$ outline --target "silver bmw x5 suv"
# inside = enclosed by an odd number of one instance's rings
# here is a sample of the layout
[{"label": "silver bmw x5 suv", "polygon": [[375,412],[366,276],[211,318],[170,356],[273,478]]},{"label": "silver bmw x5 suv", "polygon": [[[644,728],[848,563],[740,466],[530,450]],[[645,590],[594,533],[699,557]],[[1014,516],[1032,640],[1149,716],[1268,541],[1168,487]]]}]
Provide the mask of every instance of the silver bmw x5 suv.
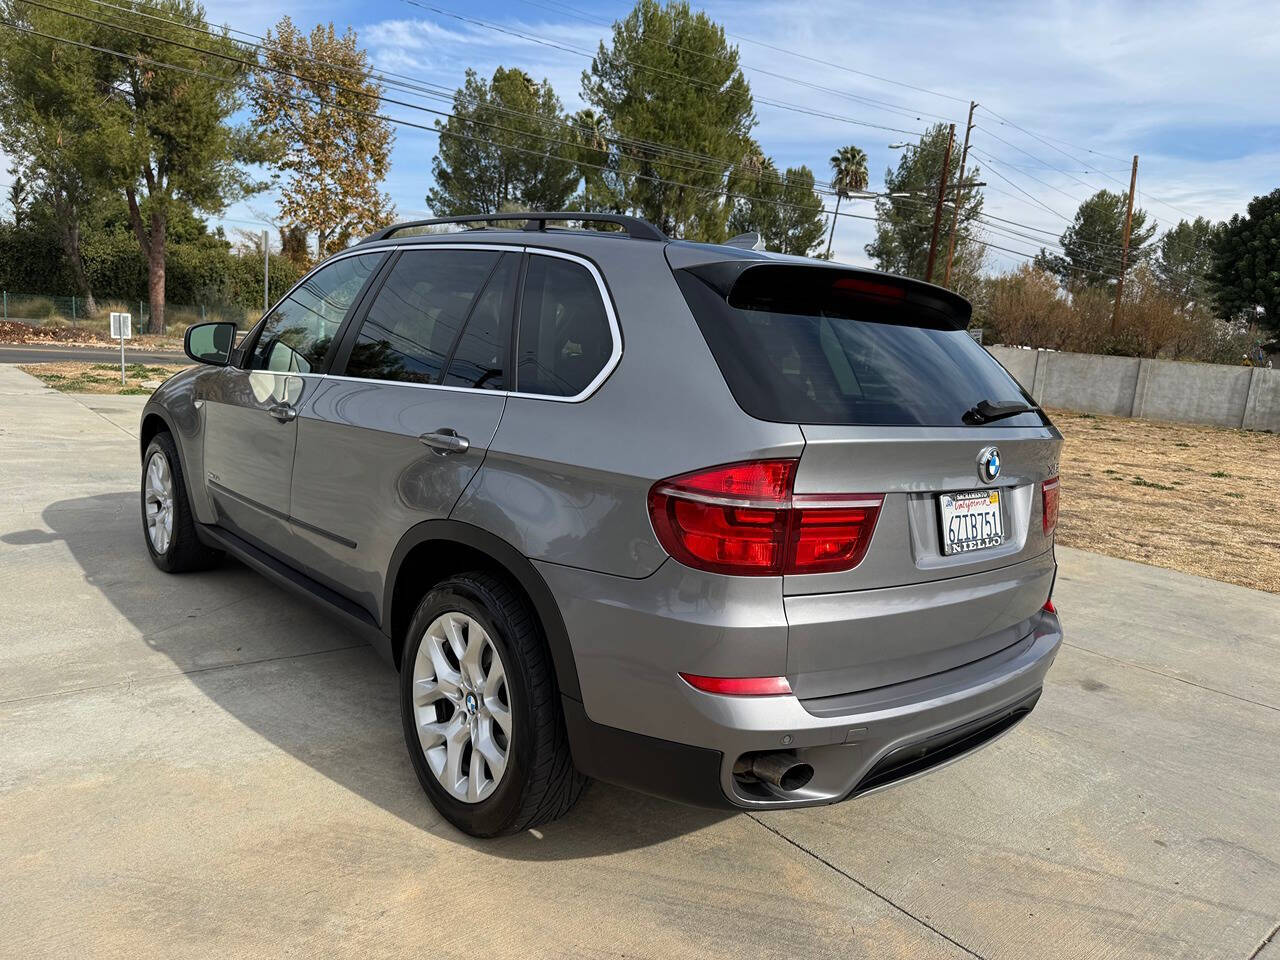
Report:
[{"label": "silver bmw x5 suv", "polygon": [[[946,290],[900,277],[740,248],[672,241],[646,222],[624,216],[550,213],[458,218],[451,234],[432,221],[392,226],[317,266],[242,338],[230,323],[190,327],[186,352],[201,364],[164,382],[145,407],[141,428],[143,522],[150,556],[167,573],[203,569],[226,553],[320,604],[396,666],[409,757],[429,799],[457,827],[478,837],[511,833],[564,815],[592,777],[690,803],[750,810],[838,802],[933,769],[994,740],[1031,711],[1062,637],[1052,600],[1060,434],[1007,373],[966,333],[970,304]],[[574,221],[608,229],[557,228]]]}]

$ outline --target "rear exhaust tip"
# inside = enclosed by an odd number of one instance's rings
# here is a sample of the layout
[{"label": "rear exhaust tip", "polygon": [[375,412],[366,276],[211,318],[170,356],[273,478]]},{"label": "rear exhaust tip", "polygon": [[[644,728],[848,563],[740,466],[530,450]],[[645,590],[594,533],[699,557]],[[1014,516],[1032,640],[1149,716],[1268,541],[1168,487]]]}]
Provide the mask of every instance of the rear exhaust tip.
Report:
[{"label": "rear exhaust tip", "polygon": [[743,755],[735,764],[734,774],[752,778],[772,785],[785,792],[791,792],[801,789],[810,782],[814,774],[813,766],[784,751]]}]

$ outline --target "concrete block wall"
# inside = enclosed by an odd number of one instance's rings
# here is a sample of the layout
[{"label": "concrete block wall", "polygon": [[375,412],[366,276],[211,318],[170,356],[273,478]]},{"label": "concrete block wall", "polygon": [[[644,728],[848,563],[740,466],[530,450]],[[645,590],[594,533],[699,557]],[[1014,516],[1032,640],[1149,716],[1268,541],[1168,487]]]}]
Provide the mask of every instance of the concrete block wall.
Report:
[{"label": "concrete block wall", "polygon": [[1280,432],[1280,370],[1058,352],[995,346],[987,349],[1039,403],[1084,412]]}]

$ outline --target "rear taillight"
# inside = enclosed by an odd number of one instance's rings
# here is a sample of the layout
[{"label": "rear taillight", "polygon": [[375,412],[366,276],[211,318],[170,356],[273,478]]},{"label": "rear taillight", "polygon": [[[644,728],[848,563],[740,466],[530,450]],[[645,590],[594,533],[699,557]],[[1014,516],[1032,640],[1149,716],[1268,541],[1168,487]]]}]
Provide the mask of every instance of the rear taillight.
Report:
[{"label": "rear taillight", "polygon": [[1043,505],[1042,524],[1044,536],[1048,536],[1054,532],[1058,518],[1059,496],[1059,478],[1056,476],[1042,483],[1042,499]]},{"label": "rear taillight", "polygon": [[657,482],[649,493],[649,511],[658,540],[673,557],[691,567],[718,573],[759,576],[827,572],[851,569],[863,560],[883,501],[882,495],[794,495],[793,486],[798,460],[780,459],[730,464]]},{"label": "rear taillight", "polygon": [[1046,600],[1042,608],[1042,610],[1051,614],[1057,614],[1056,607],[1051,598]]}]

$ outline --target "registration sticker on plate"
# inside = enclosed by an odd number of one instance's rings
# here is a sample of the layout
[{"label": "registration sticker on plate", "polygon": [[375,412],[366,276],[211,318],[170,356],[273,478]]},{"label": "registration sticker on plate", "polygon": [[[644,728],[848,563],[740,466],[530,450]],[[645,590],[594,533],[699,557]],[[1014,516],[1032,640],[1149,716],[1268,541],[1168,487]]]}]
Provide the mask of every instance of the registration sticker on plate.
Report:
[{"label": "registration sticker on plate", "polygon": [[974,490],[939,495],[939,502],[944,555],[963,553],[998,546],[1003,542],[1003,524],[999,490]]}]

